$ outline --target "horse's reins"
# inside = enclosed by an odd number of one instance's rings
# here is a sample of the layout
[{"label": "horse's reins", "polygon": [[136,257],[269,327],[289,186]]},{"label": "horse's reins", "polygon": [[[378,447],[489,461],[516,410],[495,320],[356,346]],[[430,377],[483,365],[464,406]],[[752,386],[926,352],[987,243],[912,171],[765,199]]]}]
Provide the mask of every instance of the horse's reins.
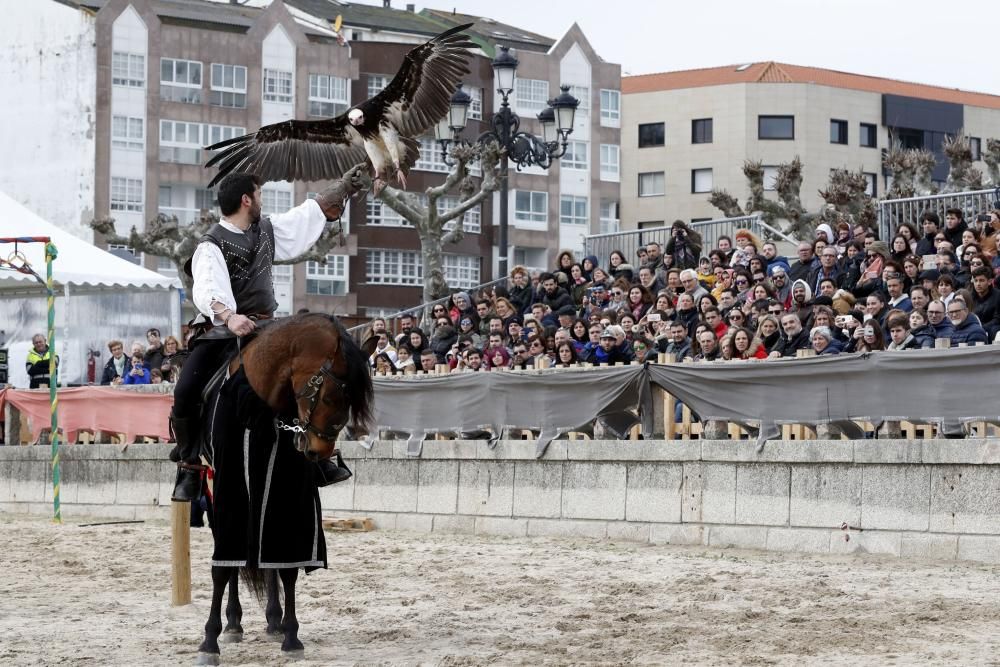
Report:
[{"label": "horse's reins", "polygon": [[[332,425],[327,430],[322,431],[315,427],[311,422],[313,412],[318,402],[322,386],[327,378],[333,382],[344,393],[348,384],[332,373],[332,360],[327,360],[323,365],[307,382],[304,388],[295,394],[296,400],[304,398],[310,402],[304,420],[295,417],[290,425],[284,422],[279,418],[275,420],[279,429],[297,433],[296,441],[298,450],[303,452],[306,447],[305,438],[301,436],[308,432],[328,442],[335,443],[339,434],[346,426],[346,420],[342,423]],[[331,455],[335,455],[339,452],[335,447]]]}]

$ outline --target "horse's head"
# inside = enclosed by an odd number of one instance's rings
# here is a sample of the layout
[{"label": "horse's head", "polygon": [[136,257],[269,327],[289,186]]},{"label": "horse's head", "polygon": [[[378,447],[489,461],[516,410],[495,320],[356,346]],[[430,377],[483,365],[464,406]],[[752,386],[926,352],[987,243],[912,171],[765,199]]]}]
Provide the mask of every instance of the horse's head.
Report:
[{"label": "horse's head", "polygon": [[367,350],[360,348],[335,320],[329,319],[333,327],[323,327],[326,335],[311,337],[308,343],[300,348],[304,351],[292,360],[291,385],[294,391],[297,414],[297,429],[296,446],[310,461],[330,458],[335,452],[337,438],[345,427],[350,426],[353,431],[364,430],[370,421],[373,404],[373,388],[367,361],[377,340],[366,341]]}]

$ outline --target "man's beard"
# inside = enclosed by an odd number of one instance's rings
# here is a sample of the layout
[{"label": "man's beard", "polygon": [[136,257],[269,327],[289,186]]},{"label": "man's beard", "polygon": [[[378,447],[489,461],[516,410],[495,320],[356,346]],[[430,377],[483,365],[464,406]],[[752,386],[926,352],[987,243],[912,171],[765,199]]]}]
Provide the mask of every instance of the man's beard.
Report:
[{"label": "man's beard", "polygon": [[261,218],[261,207],[258,203],[254,203],[251,208],[249,212],[250,223],[255,224],[259,223]]}]

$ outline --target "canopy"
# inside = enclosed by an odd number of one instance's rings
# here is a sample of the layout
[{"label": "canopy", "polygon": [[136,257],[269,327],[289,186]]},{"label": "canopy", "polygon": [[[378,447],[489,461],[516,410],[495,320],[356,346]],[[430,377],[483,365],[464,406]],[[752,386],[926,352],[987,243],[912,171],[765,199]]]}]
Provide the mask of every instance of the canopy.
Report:
[{"label": "canopy", "polygon": [[[60,289],[67,284],[83,288],[110,289],[120,288],[145,289],[180,287],[180,282],[175,278],[166,277],[125,260],[80,239],[43,219],[4,193],[0,191],[0,237],[50,237],[57,248],[58,255],[53,264],[53,276],[55,284]],[[38,285],[33,276],[11,270],[0,270],[0,291],[23,290],[30,285]],[[45,261],[43,244],[39,243],[18,244],[18,251],[24,254],[34,271],[45,278]],[[6,259],[14,249],[13,244],[0,244],[0,257]]]}]

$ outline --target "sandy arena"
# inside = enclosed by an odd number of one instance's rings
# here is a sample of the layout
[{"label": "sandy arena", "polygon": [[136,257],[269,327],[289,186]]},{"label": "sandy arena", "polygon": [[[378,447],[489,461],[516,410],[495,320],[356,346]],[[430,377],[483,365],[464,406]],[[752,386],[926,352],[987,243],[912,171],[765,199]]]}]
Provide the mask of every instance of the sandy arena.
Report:
[{"label": "sandy arena", "polygon": [[[331,568],[299,579],[299,616],[306,659],[297,665],[662,664],[911,664],[1000,665],[1000,568],[984,565],[904,561],[880,557],[823,557],[572,540],[374,533],[327,533]],[[208,607],[211,537],[206,529],[192,532],[194,604],[176,609],[169,606],[169,528],[159,523],[81,527],[75,521],[59,527],[43,519],[3,515],[3,567],[0,571],[0,656],[1,665],[193,665]],[[223,665],[283,665],[278,644],[263,642],[263,612],[244,596],[245,642],[222,647]]]}]

